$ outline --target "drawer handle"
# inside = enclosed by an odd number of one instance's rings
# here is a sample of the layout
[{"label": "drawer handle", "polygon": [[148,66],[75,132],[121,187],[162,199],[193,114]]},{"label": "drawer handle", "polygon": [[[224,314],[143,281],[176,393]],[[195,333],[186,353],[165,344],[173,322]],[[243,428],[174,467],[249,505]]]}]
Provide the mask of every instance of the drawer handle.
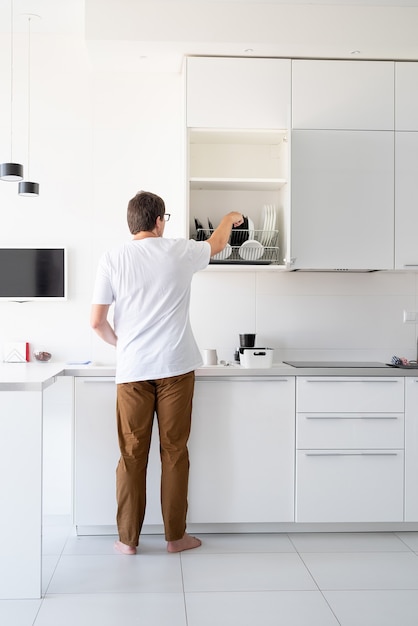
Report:
[{"label": "drawer handle", "polygon": [[318,457],[353,456],[396,456],[399,454],[396,452],[363,452],[360,451],[356,452],[309,452],[305,453],[305,456]]},{"label": "drawer handle", "polygon": [[396,420],[399,418],[396,416],[305,416],[306,419],[315,420],[343,420],[341,419],[348,420]]},{"label": "drawer handle", "polygon": [[260,382],[258,381],[267,382],[287,382],[290,380],[287,378],[282,378],[271,376],[259,376],[256,375],[252,376],[196,376],[196,380],[200,382],[229,382]]},{"label": "drawer handle", "polygon": [[336,380],[331,378],[329,379],[319,379],[315,378],[311,379],[306,379],[306,382],[311,383],[361,383],[365,384],[374,383],[398,383],[399,381],[398,379],[382,377],[381,379],[358,380],[342,379]]},{"label": "drawer handle", "polygon": [[116,378],[112,377],[103,377],[93,378],[92,376],[92,379],[87,378],[82,381],[83,383],[88,384],[98,383],[99,384],[111,382],[114,383]]}]

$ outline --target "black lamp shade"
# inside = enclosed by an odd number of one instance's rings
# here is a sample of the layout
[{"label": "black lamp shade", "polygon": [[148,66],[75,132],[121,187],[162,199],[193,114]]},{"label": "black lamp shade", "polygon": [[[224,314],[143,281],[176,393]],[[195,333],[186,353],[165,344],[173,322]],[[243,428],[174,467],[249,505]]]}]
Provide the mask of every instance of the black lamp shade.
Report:
[{"label": "black lamp shade", "polygon": [[0,179],[7,181],[18,181],[23,179],[23,165],[16,163],[2,163],[0,166]]},{"label": "black lamp shade", "polygon": [[35,182],[21,181],[23,182],[19,182],[18,189],[18,194],[22,196],[32,196],[39,195],[39,184]]}]

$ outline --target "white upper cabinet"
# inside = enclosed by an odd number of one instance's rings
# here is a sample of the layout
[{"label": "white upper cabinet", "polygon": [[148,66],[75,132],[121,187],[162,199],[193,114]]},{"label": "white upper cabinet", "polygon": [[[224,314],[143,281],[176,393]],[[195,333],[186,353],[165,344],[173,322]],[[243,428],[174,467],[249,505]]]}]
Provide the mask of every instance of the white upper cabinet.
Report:
[{"label": "white upper cabinet", "polygon": [[395,269],[405,269],[418,270],[418,249],[416,241],[416,234],[418,227],[418,191],[416,181],[418,162],[418,63],[406,62],[396,62],[395,67],[395,208]]},{"label": "white upper cabinet", "polygon": [[283,129],[290,127],[290,84],[291,60],[273,59],[190,57],[187,61],[187,126],[204,128]]},{"label": "white upper cabinet", "polygon": [[418,190],[417,185],[418,159],[418,132],[395,132],[395,139],[395,245],[395,269],[405,269],[418,270],[418,247],[417,243],[418,221]]},{"label": "white upper cabinet", "polygon": [[418,63],[410,62],[397,62],[395,65],[395,130],[404,131],[418,131]]},{"label": "white upper cabinet", "polygon": [[300,129],[338,129],[361,130],[393,130],[394,124],[394,62],[303,60],[293,60],[292,65],[292,127]]},{"label": "white upper cabinet", "polygon": [[297,130],[292,132],[291,177],[291,269],[335,269],[340,270],[393,269],[394,249],[394,175],[393,154],[394,133],[383,131],[365,131]]}]

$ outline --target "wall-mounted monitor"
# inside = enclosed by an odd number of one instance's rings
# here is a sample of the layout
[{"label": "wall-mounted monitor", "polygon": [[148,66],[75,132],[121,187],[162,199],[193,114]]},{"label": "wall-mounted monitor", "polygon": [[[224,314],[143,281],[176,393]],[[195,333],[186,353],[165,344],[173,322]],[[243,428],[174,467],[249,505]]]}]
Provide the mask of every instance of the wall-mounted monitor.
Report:
[{"label": "wall-mounted monitor", "polygon": [[67,296],[67,272],[66,249],[62,248],[0,248],[0,299],[4,300],[21,301],[44,299],[64,300]]}]

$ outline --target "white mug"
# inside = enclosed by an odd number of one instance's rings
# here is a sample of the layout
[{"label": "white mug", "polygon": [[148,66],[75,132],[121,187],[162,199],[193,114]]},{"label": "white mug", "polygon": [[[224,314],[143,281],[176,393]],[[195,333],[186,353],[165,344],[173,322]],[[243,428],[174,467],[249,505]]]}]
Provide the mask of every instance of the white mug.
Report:
[{"label": "white mug", "polygon": [[216,349],[205,349],[201,352],[203,353],[203,357],[204,365],[217,365],[218,361],[217,353]]}]

